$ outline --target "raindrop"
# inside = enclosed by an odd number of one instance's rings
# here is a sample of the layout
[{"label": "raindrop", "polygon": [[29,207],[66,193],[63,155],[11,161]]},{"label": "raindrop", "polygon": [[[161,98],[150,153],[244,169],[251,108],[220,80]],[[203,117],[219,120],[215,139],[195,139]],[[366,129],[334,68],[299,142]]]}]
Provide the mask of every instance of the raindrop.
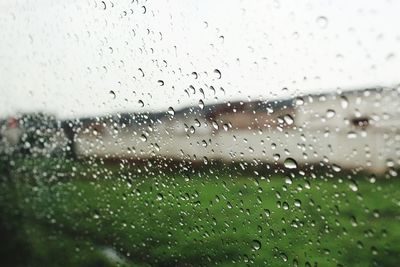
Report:
[{"label": "raindrop", "polygon": [[142,134],[140,138],[143,142],[146,142],[147,140],[147,138],[145,134]]},{"label": "raindrop", "polygon": [[300,106],[304,104],[304,99],[301,97],[297,97],[295,100],[295,104],[296,106]]},{"label": "raindrop", "polygon": [[390,53],[386,56],[386,60],[391,60],[395,58],[395,54],[394,53]]},{"label": "raindrop", "polygon": [[261,242],[258,240],[253,240],[252,243],[252,247],[254,251],[260,250],[261,248]]},{"label": "raindrop", "polygon": [[292,158],[287,158],[284,162],[284,166],[288,169],[296,169],[298,166],[296,161]]},{"label": "raindrop", "polygon": [[140,107],[144,107],[144,102],[141,100],[139,100],[138,103],[140,106]]},{"label": "raindrop", "polygon": [[285,253],[281,253],[280,256],[283,261],[286,262],[288,261],[288,257]]},{"label": "raindrop", "polygon": [[171,107],[169,107],[167,112],[169,113],[167,114],[174,116],[175,112],[173,108]]},{"label": "raindrop", "polygon": [[100,217],[100,215],[98,211],[96,210],[93,216],[94,219],[99,219]]},{"label": "raindrop", "polygon": [[289,209],[289,205],[286,201],[284,202],[283,202],[282,206],[284,210],[288,210]]},{"label": "raindrop", "polygon": [[109,93],[111,95],[112,99],[115,99],[116,97],[116,93],[112,90],[110,90]]},{"label": "raindrop", "polygon": [[329,119],[334,117],[336,114],[336,112],[334,110],[330,109],[328,109],[326,113],[326,117]]},{"label": "raindrop", "polygon": [[140,72],[143,78],[145,76],[144,71],[140,68],[137,69],[140,71]]},{"label": "raindrop", "polygon": [[350,220],[351,224],[353,227],[357,227],[358,225],[358,224],[357,220],[355,216],[351,216]]},{"label": "raindrop", "polygon": [[222,75],[220,71],[221,70],[215,69],[214,68],[214,72],[217,76],[217,79],[221,79]]},{"label": "raindrop", "polygon": [[375,218],[379,218],[380,216],[379,210],[374,209],[376,210],[373,211],[373,215]]},{"label": "raindrop", "polygon": [[203,100],[199,100],[198,105],[201,109],[204,109],[204,105],[205,107]]},{"label": "raindrop", "polygon": [[164,86],[164,81],[162,80],[158,80],[158,83],[160,86]]},{"label": "raindrop", "polygon": [[295,199],[294,204],[294,206],[299,207],[301,207],[301,201],[299,199]]},{"label": "raindrop", "polygon": [[340,172],[341,171],[341,167],[335,164],[334,165],[333,163],[332,168],[335,172]]},{"label": "raindrop", "polygon": [[271,213],[270,210],[266,209],[264,209],[264,214],[266,217],[270,217]]},{"label": "raindrop", "polygon": [[353,139],[357,138],[357,133],[353,131],[351,131],[347,133],[347,138],[349,139]]},{"label": "raindrop", "polygon": [[102,3],[103,9],[104,10],[106,10],[107,7],[105,2],[104,1],[100,2]]},{"label": "raindrop", "polygon": [[358,187],[357,183],[353,180],[350,180],[349,187],[353,192],[354,192],[358,191]]},{"label": "raindrop", "polygon": [[212,120],[212,125],[215,130],[218,130],[219,128],[219,126],[217,122],[213,121]]},{"label": "raindrop", "polygon": [[341,106],[344,110],[345,109],[347,108],[349,104],[348,99],[344,96],[343,95],[340,99]]},{"label": "raindrop", "polygon": [[283,117],[283,118],[286,124],[288,125],[292,125],[294,122],[294,120],[291,115],[288,114]]},{"label": "raindrop", "polygon": [[328,20],[327,18],[323,16],[319,16],[316,20],[317,24],[321,29],[325,29],[326,28],[328,24]]},{"label": "raindrop", "polygon": [[190,85],[189,88],[190,90],[189,91],[193,94],[197,93],[196,92],[196,90],[193,85]]}]

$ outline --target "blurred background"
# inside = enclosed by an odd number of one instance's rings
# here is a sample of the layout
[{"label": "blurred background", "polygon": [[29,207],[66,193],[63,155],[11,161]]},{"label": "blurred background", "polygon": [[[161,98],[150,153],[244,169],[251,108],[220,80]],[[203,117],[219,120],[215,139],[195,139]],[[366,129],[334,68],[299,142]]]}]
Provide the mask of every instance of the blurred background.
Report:
[{"label": "blurred background", "polygon": [[400,37],[397,1],[318,1],[314,2],[282,1],[117,1],[6,1],[0,3],[0,128],[0,237],[0,262],[2,266],[229,266],[397,266],[400,259],[400,226],[398,175],[400,160],[400,90],[399,69]]}]

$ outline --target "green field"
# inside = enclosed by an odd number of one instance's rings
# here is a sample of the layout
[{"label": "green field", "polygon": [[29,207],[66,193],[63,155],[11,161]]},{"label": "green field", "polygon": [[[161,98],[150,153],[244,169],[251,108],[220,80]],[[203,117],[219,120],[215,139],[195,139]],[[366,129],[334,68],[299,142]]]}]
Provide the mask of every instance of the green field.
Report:
[{"label": "green field", "polygon": [[98,163],[65,162],[61,160],[34,159],[13,161],[7,181],[2,181],[0,190],[1,220],[1,266],[116,266],[120,264],[128,266],[204,266],[208,265],[229,266],[235,265],[274,266],[400,266],[400,182],[398,178],[373,179],[368,175],[351,175],[343,173],[333,175],[295,175],[291,178],[283,174],[261,174],[253,171],[243,172],[233,167],[175,171],[164,171],[154,167],[135,167],[128,163],[109,166]]}]

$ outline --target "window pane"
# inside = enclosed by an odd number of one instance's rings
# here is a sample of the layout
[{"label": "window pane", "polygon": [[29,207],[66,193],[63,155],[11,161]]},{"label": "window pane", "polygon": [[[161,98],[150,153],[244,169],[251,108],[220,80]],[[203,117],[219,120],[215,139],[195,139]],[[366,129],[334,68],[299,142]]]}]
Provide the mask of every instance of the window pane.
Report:
[{"label": "window pane", "polygon": [[400,199],[398,174],[400,162],[400,96],[399,78],[400,60],[399,1],[317,1],[313,2],[279,1],[152,1],[140,0],[120,1],[98,0],[61,2],[52,0],[22,1],[3,0],[0,4],[0,181],[0,266],[209,266],[213,265],[298,266],[397,266],[400,259]]}]

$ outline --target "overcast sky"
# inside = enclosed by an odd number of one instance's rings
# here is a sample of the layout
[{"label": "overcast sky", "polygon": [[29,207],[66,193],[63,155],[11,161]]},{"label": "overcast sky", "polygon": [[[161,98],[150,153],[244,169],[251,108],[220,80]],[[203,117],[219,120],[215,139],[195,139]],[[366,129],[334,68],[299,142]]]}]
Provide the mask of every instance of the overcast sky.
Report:
[{"label": "overcast sky", "polygon": [[[108,0],[72,1],[48,0],[1,0],[0,5],[0,116],[21,112],[40,110],[53,113],[63,118],[123,111],[157,110],[196,104],[201,99],[207,104],[228,99],[271,99],[318,91],[355,88],[369,86],[398,84],[400,80],[400,1],[365,0],[299,1],[179,0],[151,0],[145,1],[115,0],[114,4]],[[221,72],[221,77],[216,73],[215,68]],[[187,89],[192,85],[196,90]]]}]

